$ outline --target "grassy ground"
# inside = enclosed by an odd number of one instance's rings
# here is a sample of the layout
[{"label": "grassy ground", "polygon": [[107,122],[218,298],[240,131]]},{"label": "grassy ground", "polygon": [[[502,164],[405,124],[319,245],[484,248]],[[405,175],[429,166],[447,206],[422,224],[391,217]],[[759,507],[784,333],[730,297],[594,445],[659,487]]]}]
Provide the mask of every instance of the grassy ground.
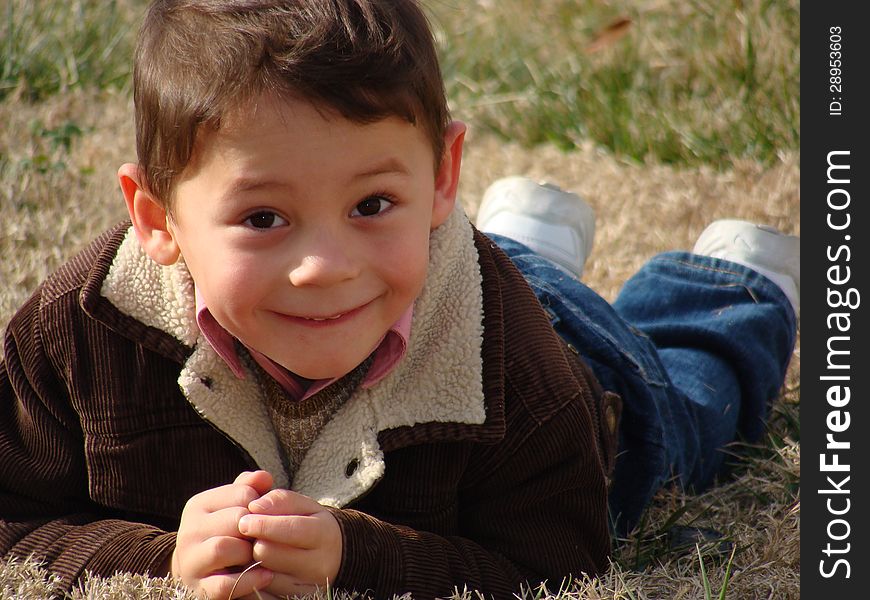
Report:
[{"label": "grassy ground", "polygon": [[[599,230],[585,280],[609,299],[614,298],[622,282],[655,252],[690,246],[707,222],[725,216],[763,221],[799,235],[799,2],[683,0],[604,1],[570,0],[431,0],[431,9],[438,34],[453,113],[471,125],[461,187],[463,200],[472,217],[484,188],[497,177],[517,173],[550,180],[583,194],[597,211]],[[0,0],[0,241],[0,328],[46,274],[125,212],[113,173],[122,162],[134,159],[128,77],[132,32],[142,12],[142,0],[100,0],[52,1]],[[618,546],[611,571],[595,581],[579,582],[562,597],[607,598],[716,598],[727,575],[728,598],[799,598],[799,354],[797,350],[782,398],[775,405],[769,438],[761,447],[738,450],[748,458],[730,479],[701,496],[662,492],[639,531]],[[725,541],[674,549],[674,532],[686,525],[706,527],[724,533]]]},{"label": "grassy ground", "polygon": [[[567,150],[590,140],[621,155],[670,163],[728,165],[734,158],[748,158],[772,164],[783,150],[799,148],[799,0],[775,2],[768,0],[605,0],[430,0],[427,4],[440,45],[447,88],[455,111],[503,139],[529,144],[551,142]],[[80,87],[123,88],[127,85],[132,34],[142,13],[143,0],[91,0],[59,1],[1,0],[0,95],[39,100],[60,91]]]},{"label": "grassy ground", "polygon": [[764,0],[636,0],[479,0],[464,2],[444,0],[433,3],[435,21],[443,28],[443,63],[451,99],[460,114],[469,115],[482,127],[503,139],[528,143],[551,142],[562,148],[573,148],[589,140],[621,155],[670,163],[728,165],[734,158],[749,158],[771,164],[782,150],[799,147],[799,3],[795,0],[772,2]]}]

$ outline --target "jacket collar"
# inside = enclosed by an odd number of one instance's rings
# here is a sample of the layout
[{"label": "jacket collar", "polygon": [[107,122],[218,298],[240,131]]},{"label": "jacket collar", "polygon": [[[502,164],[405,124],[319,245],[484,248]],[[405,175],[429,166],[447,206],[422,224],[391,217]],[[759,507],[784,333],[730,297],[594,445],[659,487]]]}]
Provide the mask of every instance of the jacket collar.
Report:
[{"label": "jacket collar", "polygon": [[[312,446],[293,480],[291,487],[328,505],[341,506],[358,496],[384,474],[383,450],[437,439],[493,441],[504,433],[502,378],[485,371],[484,355],[501,354],[498,300],[489,300],[485,315],[478,247],[485,238],[477,238],[463,211],[458,206],[449,219],[430,236],[430,267],[423,289],[415,304],[415,316],[405,358],[389,375],[371,389],[359,389],[324,428]],[[259,466],[272,472],[278,486],[289,487],[276,438],[254,376],[238,380],[199,332],[196,323],[192,280],[183,262],[167,267],[158,265],[145,255],[130,228],[124,235],[105,276],[99,273],[101,301],[83,296],[83,304],[92,306],[95,317],[114,322],[114,328],[129,336],[131,321],[149,330],[148,340],[164,349],[169,336],[186,356],[178,381],[186,397],[201,415],[246,450]],[[126,324],[111,316],[112,310],[99,304],[103,301],[130,318]],[[501,360],[486,366],[487,371],[502,369]],[[484,349],[484,323],[491,342]],[[348,477],[346,466],[352,463],[359,466]]]}]

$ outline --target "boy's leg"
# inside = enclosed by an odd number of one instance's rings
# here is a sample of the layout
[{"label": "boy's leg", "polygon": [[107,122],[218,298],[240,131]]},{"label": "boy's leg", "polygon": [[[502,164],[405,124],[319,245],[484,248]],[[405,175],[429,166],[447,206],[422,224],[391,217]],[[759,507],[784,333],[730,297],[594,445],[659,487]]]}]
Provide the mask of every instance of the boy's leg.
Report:
[{"label": "boy's leg", "polygon": [[720,259],[682,252],[673,252],[656,256],[626,283],[614,304],[614,310],[650,341],[669,377],[671,393],[663,410],[665,428],[663,432],[671,468],[682,485],[700,490],[709,485],[721,468],[725,455],[722,447],[739,438],[752,442],[760,440],[764,432],[770,404],[779,394],[794,346],[796,333],[795,313],[783,291],[767,278],[743,265]]},{"label": "boy's leg", "polygon": [[[624,404],[619,456],[610,497],[611,509],[621,532],[633,526],[653,494],[671,477],[687,488],[701,489],[712,481],[725,456],[721,448],[741,435],[752,441],[762,434],[768,405],[781,387],[794,342],[795,316],[780,288],[750,268],[729,261],[686,253],[668,253],[655,258],[627,283],[613,307],[562,267],[540,254],[548,251],[539,245],[538,252],[503,235],[491,235],[519,268],[549,314],[556,332],[577,348],[591,366],[603,387],[621,394]],[[503,219],[502,231],[511,235],[509,219]],[[565,193],[563,201],[583,202],[577,197]],[[487,205],[500,204],[490,194]],[[571,222],[562,215],[557,223]]]}]

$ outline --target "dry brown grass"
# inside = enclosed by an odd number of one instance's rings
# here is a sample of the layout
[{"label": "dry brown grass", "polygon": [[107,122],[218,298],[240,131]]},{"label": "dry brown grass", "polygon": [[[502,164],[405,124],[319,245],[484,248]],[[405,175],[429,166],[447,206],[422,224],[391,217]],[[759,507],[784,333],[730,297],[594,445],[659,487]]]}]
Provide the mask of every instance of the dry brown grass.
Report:
[{"label": "dry brown grass", "polygon": [[[472,132],[467,144],[461,194],[471,216],[486,185],[502,175],[523,174],[552,181],[581,194],[594,206],[598,217],[598,235],[585,280],[609,299],[614,299],[622,282],[655,252],[690,247],[703,226],[715,218],[732,217],[767,222],[791,233],[800,234],[798,154],[785,154],[770,168],[747,162],[721,173],[707,168],[690,169],[624,162],[600,151],[585,147],[567,155],[549,146],[529,150]],[[0,209],[0,282],[0,328],[46,274],[96,234],[125,215],[115,179],[116,167],[134,157],[129,99],[123,94],[78,92],[53,97],[39,106],[6,101],[0,107]],[[774,442],[758,451],[743,475],[696,498],[669,491],[661,494],[652,510],[645,531],[656,531],[680,506],[692,505],[679,522],[708,526],[723,532],[737,546],[728,598],[799,598],[799,445],[796,432],[783,416],[772,424]],[[629,570],[638,551],[654,547],[657,542],[632,540],[617,551],[617,563],[606,575],[592,582],[580,582],[568,596],[588,598],[704,598],[697,555],[659,554],[640,571]],[[85,132],[73,141],[72,152],[53,149],[43,133],[72,120]],[[779,415],[794,416],[799,400],[799,350],[793,361]],[[705,560],[716,598],[727,561],[709,553]],[[63,165],[41,173],[26,162],[42,154]],[[33,120],[43,123],[34,134]]]},{"label": "dry brown grass", "polygon": [[[120,95],[75,93],[55,96],[40,105],[9,101],[0,103],[0,161],[0,253],[4,258],[0,263],[0,327],[4,326],[13,312],[42,280],[64,260],[103,230],[120,219],[125,212],[114,174],[121,162],[135,159],[128,98]],[[73,142],[71,153],[62,149],[52,150],[46,136],[33,133],[34,123],[40,123],[43,129],[54,129],[68,122],[74,122],[86,132]],[[50,163],[63,163],[65,168],[50,168],[45,174],[27,164],[38,156],[47,156]]]}]

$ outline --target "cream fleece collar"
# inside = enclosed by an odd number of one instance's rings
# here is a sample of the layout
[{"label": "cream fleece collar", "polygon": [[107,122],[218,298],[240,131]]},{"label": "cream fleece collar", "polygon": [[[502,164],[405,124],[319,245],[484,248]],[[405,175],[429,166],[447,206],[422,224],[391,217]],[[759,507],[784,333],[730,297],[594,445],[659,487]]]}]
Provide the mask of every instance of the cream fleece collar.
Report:
[{"label": "cream fleece collar", "polygon": [[[481,424],[486,420],[482,376],[483,307],[480,270],[472,229],[462,209],[458,205],[446,222],[431,234],[429,270],[423,290],[417,299],[407,352],[398,366],[374,387],[357,391],[321,432],[304,459],[291,487],[327,505],[343,506],[366,491],[384,474],[384,460],[377,438],[379,431],[431,422]],[[191,404],[205,418],[245,449],[261,468],[271,471],[279,488],[291,486],[281,461],[278,443],[254,375],[238,380],[200,333],[195,320],[193,284],[183,261],[168,267],[157,265],[142,251],[131,228],[122,243],[100,293],[123,312],[152,327],[165,331],[193,350],[179,377],[179,385]]]}]

